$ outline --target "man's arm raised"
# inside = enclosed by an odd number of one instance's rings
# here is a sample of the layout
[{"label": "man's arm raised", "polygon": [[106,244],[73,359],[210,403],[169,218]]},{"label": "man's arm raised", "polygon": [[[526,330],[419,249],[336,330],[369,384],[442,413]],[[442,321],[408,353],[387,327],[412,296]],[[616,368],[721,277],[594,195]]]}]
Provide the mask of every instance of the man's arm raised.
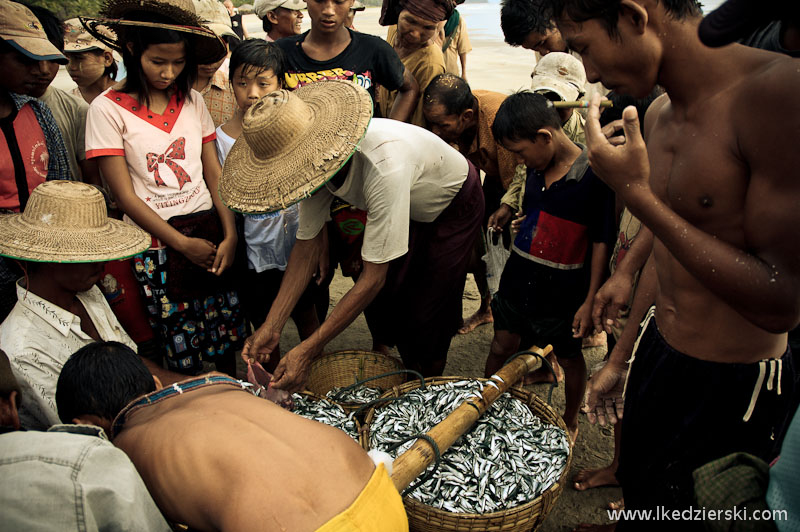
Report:
[{"label": "man's arm raised", "polygon": [[[777,187],[778,183],[786,183],[789,174],[780,175],[788,160],[794,160],[795,168],[800,167],[800,153],[794,148],[786,149],[776,161],[766,161],[771,157],[762,153],[756,161],[749,161],[752,170],[750,188],[758,187],[763,204],[755,207],[749,204],[752,193],[749,189],[744,208],[746,212],[758,211],[762,215],[757,249],[743,250],[723,241],[691,224],[676,213],[653,193],[649,183],[650,169],[648,154],[640,132],[638,116],[634,107],[627,107],[623,113],[623,125],[626,141],[623,145],[613,146],[602,133],[599,122],[599,96],[595,95],[590,106],[586,127],[586,134],[590,164],[597,174],[622,197],[625,204],[659,239],[681,265],[708,289],[755,325],[769,332],[780,333],[792,328],[800,317],[800,258],[797,249],[796,229],[800,224],[800,211],[795,203],[800,196],[797,183],[782,189]],[[786,202],[795,201],[794,207],[786,209]],[[786,140],[771,139],[778,144]]]},{"label": "man's arm raised", "polygon": [[377,295],[385,283],[389,263],[376,264],[364,260],[362,271],[353,287],[348,291],[336,305],[329,316],[312,335],[287,353],[281,360],[274,374],[273,386],[292,392],[302,389],[306,382],[312,361],[322,350],[327,343],[352,323],[355,319]]}]

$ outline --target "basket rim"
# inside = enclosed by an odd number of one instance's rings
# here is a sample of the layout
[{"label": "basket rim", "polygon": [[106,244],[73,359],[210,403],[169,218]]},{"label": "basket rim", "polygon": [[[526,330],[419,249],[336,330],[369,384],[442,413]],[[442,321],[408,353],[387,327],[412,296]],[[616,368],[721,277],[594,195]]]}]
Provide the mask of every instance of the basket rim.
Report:
[{"label": "basket rim", "polygon": [[[404,370],[405,367],[401,359],[393,355],[373,351],[349,349],[325,353],[314,360],[310,366],[309,377],[306,383],[306,389],[311,390],[308,383],[314,384],[314,381],[335,378],[330,376],[316,376],[319,372],[324,371],[327,366],[344,366],[348,363],[362,365],[366,360],[379,364],[385,364],[391,367],[390,371],[395,370]],[[361,403],[334,401],[341,406],[354,409],[361,407]],[[398,380],[402,384],[405,379],[401,376],[388,376],[383,378]],[[325,396],[318,390],[313,392]],[[350,382],[344,386],[354,383]]]},{"label": "basket rim", "polygon": [[[408,496],[403,497],[404,504],[417,507],[412,511],[424,511],[434,515],[441,514],[451,520],[466,520],[471,521],[496,520],[511,514],[518,514],[532,510],[534,506],[543,504],[545,495],[558,497],[566,484],[566,478],[569,472],[574,452],[574,444],[569,437],[569,433],[561,416],[556,413],[552,406],[547,403],[535,393],[514,385],[508,389],[508,393],[528,396],[527,401],[517,397],[538,417],[542,417],[534,410],[529,402],[535,403],[553,416],[556,425],[567,433],[569,452],[563,472],[556,482],[534,499],[523,504],[506,509],[488,513],[480,514],[461,512],[452,512],[440,509],[421,502]],[[362,425],[360,443],[365,450],[369,452],[369,444],[370,426],[376,410],[384,405],[376,405],[368,410]],[[450,376],[433,377],[425,381],[426,386],[466,380],[471,380],[485,382],[491,379],[481,378]],[[408,381],[385,392],[381,397],[401,396],[410,391],[419,387],[419,381]],[[542,513],[540,509],[539,515],[530,517],[531,521],[539,517]],[[407,512],[413,509],[407,507]],[[552,421],[544,419],[547,423]]]}]

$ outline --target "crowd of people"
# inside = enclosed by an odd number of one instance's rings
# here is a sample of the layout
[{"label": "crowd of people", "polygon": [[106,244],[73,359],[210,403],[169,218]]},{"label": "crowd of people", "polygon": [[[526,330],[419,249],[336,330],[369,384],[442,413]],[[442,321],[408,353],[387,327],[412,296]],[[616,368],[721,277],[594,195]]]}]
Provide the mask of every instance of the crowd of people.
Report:
[{"label": "crowd of people", "polygon": [[[530,89],[509,95],[470,87],[467,77],[468,29],[453,0],[384,0],[379,23],[388,27],[386,39],[354,30],[359,0],[255,0],[265,36],[252,39],[231,0],[108,0],[99,13],[62,21],[44,7],[0,0],[0,128],[5,142],[0,150],[0,420],[1,520],[12,529],[49,528],[167,530],[179,524],[197,530],[408,530],[403,504],[386,468],[338,430],[301,418],[246,391],[236,362],[261,363],[273,376],[271,386],[290,393],[304,389],[313,360],[363,312],[377,353],[396,348],[405,366],[428,377],[444,374],[453,336],[490,323],[494,332],[484,369],[489,378],[517,351],[550,344],[552,372],[539,368],[525,382],[565,382],[564,422],[574,445],[582,412],[591,423],[614,423],[614,459],[608,466],[574,474],[575,490],[618,484],[624,496],[610,507],[665,512],[743,506],[785,512],[762,526],[800,530],[797,470],[800,465],[800,374],[791,352],[800,315],[800,244],[793,235],[798,215],[796,132],[800,9],[732,0],[704,19],[697,0],[502,0],[501,25],[507,43],[537,52]],[[608,342],[606,361],[590,377],[581,347],[604,334]],[[674,521],[650,521],[640,512],[600,528],[674,530]],[[467,274],[472,272],[482,300],[474,316],[461,317]],[[331,306],[329,286],[334,274],[353,278],[350,289]],[[301,340],[281,353],[280,338],[291,316]],[[62,64],[78,87],[69,93],[51,85]],[[732,520],[686,521],[680,526],[728,530]],[[506,250],[505,263],[483,260],[493,246]]]}]

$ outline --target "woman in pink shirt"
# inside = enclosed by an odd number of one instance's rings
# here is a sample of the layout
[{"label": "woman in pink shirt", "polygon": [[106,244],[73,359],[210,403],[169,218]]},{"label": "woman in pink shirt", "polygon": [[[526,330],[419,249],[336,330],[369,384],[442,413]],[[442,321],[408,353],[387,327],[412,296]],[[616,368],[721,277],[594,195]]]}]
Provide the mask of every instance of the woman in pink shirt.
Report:
[{"label": "woman in pink shirt", "polygon": [[246,333],[237,294],[221,276],[232,264],[237,241],[233,215],[220,201],[216,187],[221,170],[215,149],[215,128],[201,95],[191,88],[197,64],[214,62],[225,54],[224,44],[211,32],[201,28],[190,0],[169,0],[161,2],[144,2],[142,6],[114,1],[107,4],[102,14],[109,18],[93,20],[89,25],[94,36],[103,41],[104,35],[97,30],[105,25],[116,31],[118,39],[109,43],[122,53],[128,77],[93,100],[87,119],[86,158],[96,158],[126,220],[148,231],[153,237],[153,248],[134,259],[135,272],[144,292],[152,322],[165,343],[165,353],[169,369],[190,374],[202,373],[205,358],[216,363],[217,369],[233,375],[235,371],[234,353]]}]

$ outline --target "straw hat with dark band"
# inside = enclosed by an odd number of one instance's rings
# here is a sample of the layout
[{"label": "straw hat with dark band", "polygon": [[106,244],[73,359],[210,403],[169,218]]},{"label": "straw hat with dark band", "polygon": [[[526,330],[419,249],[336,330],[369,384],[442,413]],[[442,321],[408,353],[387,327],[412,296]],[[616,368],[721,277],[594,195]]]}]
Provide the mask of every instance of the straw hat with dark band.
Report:
[{"label": "straw hat with dark band", "polygon": [[0,255],[12,258],[40,262],[74,263],[97,262],[126,258],[147,250],[151,242],[151,236],[144,231],[124,222],[108,218],[104,196],[98,189],[88,184],[70,181],[50,181],[37,186],[31,194],[23,214],[0,215]]},{"label": "straw hat with dark band", "polygon": [[[228,52],[223,39],[208,28],[203,26],[191,0],[108,0],[100,12],[101,18],[92,18],[78,17],[91,35],[114,50],[121,52],[124,45],[119,39],[111,39],[108,35],[108,29],[118,35],[121,29],[127,27],[146,27],[171,30],[190,34],[196,36],[188,52],[194,53],[198,64],[211,64],[222,58]],[[147,13],[167,18],[175,24],[138,21],[134,16]]]},{"label": "straw hat with dark band", "polygon": [[227,156],[219,186],[220,196],[229,208],[243,213],[265,213],[283,209],[309,196],[331,178],[347,161],[363,138],[372,115],[373,103],[367,91],[352,82],[340,80],[313,82],[292,92],[284,90],[271,93],[263,97],[249,108],[243,119],[243,132]]}]

